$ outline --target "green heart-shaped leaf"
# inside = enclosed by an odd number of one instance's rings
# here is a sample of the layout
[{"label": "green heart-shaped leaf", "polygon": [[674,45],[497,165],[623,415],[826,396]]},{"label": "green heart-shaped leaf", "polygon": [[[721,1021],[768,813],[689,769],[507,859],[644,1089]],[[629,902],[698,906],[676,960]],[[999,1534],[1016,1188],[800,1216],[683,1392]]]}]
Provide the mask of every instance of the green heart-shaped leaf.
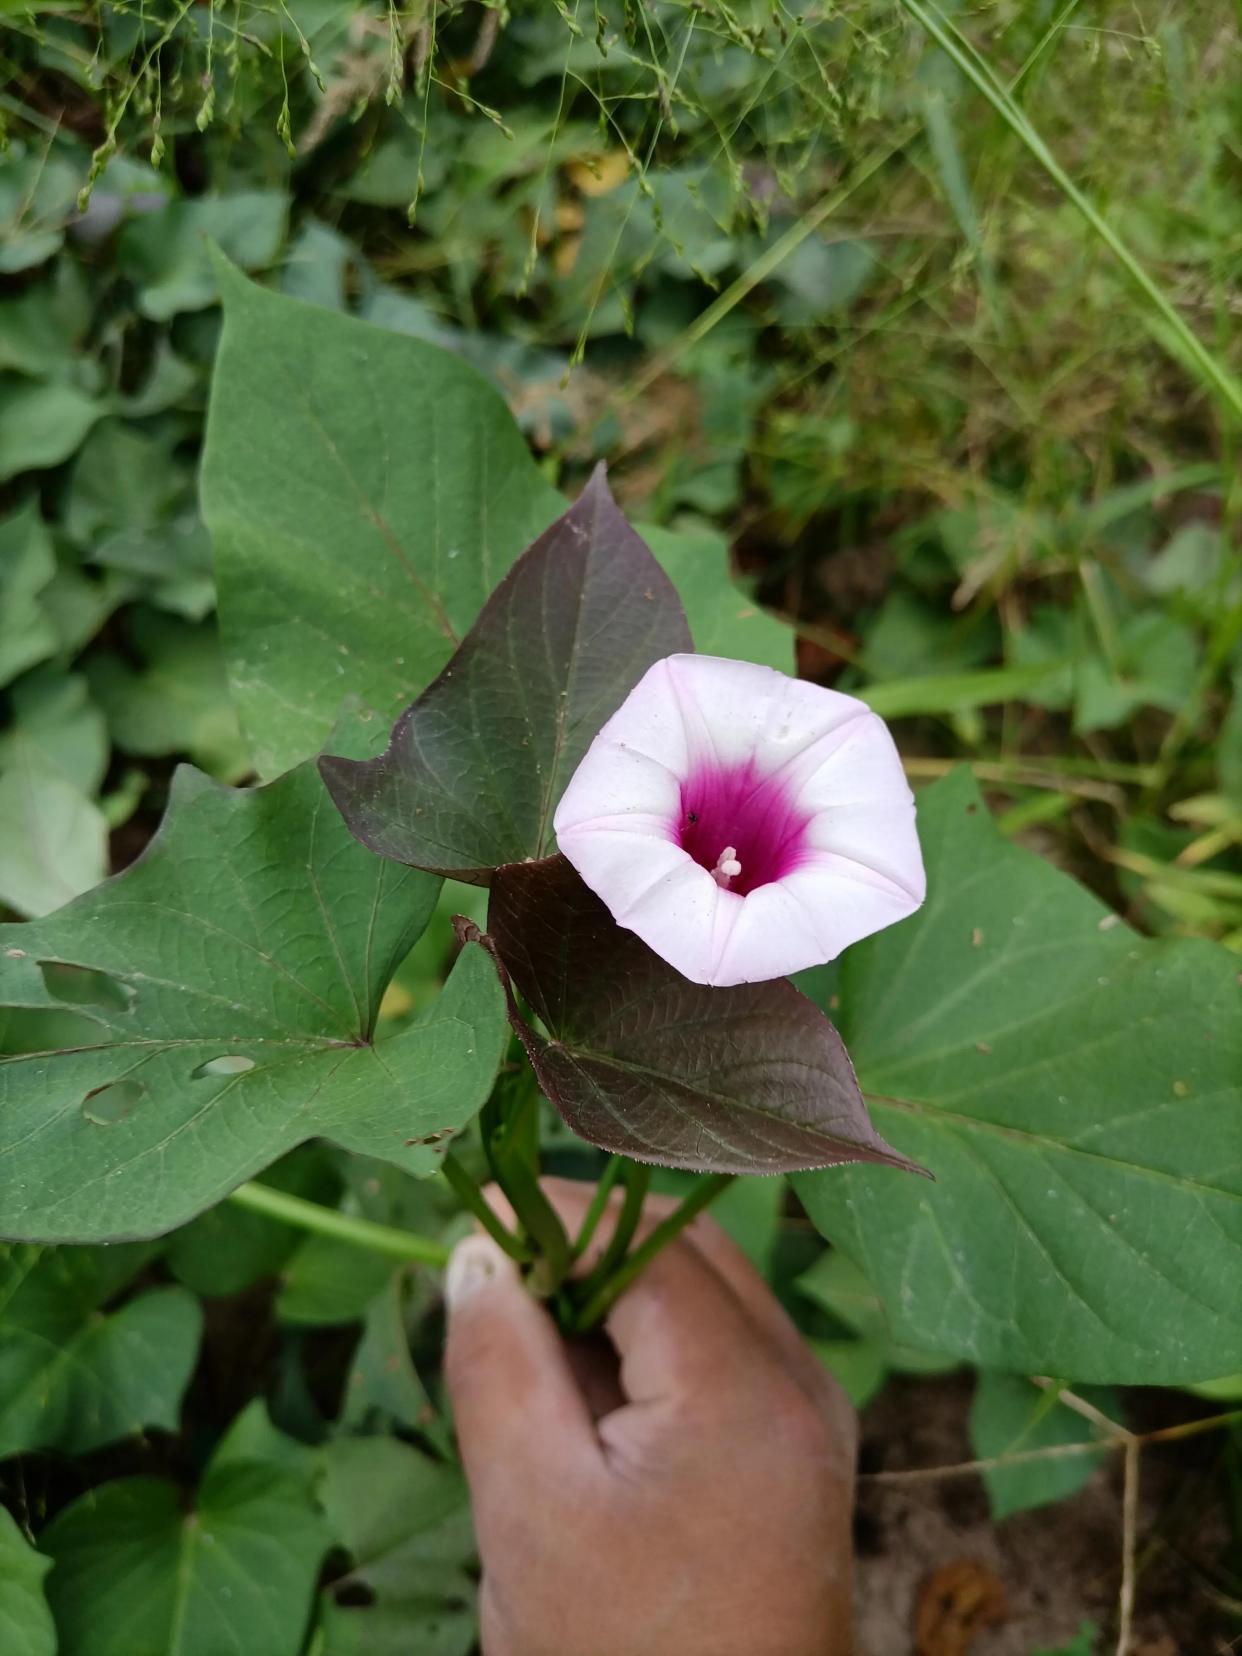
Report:
[{"label": "green heart-shaped leaf", "polygon": [[304,1479],[271,1463],[218,1461],[209,1467],[189,1511],[177,1486],[154,1478],[122,1478],[93,1489],[58,1515],[39,1540],[56,1564],[47,1589],[63,1650],[81,1656],[217,1656],[294,1656],[302,1649],[318,1566],[331,1538]]},{"label": "green heart-shaped leaf", "polygon": [[1242,1007],[1237,956],[1203,940],[1140,940],[1085,889],[995,831],[970,775],[963,770],[919,795],[919,827],[928,870],[928,904],[898,929],[878,934],[845,954],[841,984],[846,1033],[869,1106],[891,1141],[934,1171],[936,1184],[914,1187],[861,1170],[798,1180],[798,1191],[818,1227],[862,1265],[880,1295],[897,1340],[1017,1372],[1071,1375],[1083,1381],[1174,1384],[1236,1370],[1242,1334]]},{"label": "green heart-shaped leaf", "polygon": [[269,776],[320,750],[346,694],[354,694],[389,720],[444,666],[494,586],[521,551],[563,508],[563,501],[542,476],[498,393],[472,368],[450,352],[259,289],[220,260],[225,322],[214,375],[201,498],[215,553],[224,646],[242,725],[260,774]]},{"label": "green heart-shaped leaf", "polygon": [[129,1299],[120,1309],[105,1315],[103,1308],[138,1273],[153,1251],[148,1247],[61,1250],[19,1245],[0,1247],[0,1457],[43,1446],[80,1454],[153,1426],[176,1430],[181,1399],[197,1357],[202,1317],[194,1298],[180,1288],[161,1288]]},{"label": "green heart-shaped leaf", "polygon": [[45,1597],[43,1581],[52,1561],[28,1544],[16,1522],[4,1507],[0,1507],[0,1629],[4,1636],[6,1656],[56,1656],[57,1646],[55,1626]]},{"label": "green heart-shaped leaf", "polygon": [[[493,589],[525,547],[565,510],[565,501],[542,475],[501,395],[467,362],[448,350],[261,289],[218,259],[225,322],[213,375],[202,481],[202,508],[214,547],[223,647],[244,734],[259,772],[268,777],[320,751],[343,700],[352,695],[390,720],[443,669]],[[731,586],[725,544],[714,536],[654,531],[653,550],[681,593],[699,647],[790,669],[791,634]],[[538,632],[520,641],[523,667],[537,661]]]}]

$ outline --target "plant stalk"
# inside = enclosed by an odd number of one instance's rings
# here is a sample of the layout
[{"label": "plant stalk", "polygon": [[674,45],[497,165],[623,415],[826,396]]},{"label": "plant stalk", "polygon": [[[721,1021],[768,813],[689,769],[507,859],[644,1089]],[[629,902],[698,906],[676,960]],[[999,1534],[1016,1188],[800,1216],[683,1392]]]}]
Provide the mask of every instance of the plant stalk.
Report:
[{"label": "plant stalk", "polygon": [[624,1168],[625,1158],[613,1153],[600,1178],[572,1248],[572,1257],[575,1261],[583,1255],[592,1241],[606,1207],[609,1196]]},{"label": "plant stalk", "polygon": [[507,1229],[486,1201],[477,1185],[451,1153],[445,1156],[441,1171],[456,1196],[507,1255],[521,1265],[529,1264],[533,1258],[530,1249]]},{"label": "plant stalk", "polygon": [[596,1326],[615,1302],[659,1253],[670,1243],[718,1196],[733,1182],[734,1174],[708,1175],[697,1182],[674,1211],[661,1221],[606,1279],[591,1287],[596,1272],[588,1282],[589,1292],[573,1318],[573,1332],[584,1332]]},{"label": "plant stalk", "polygon": [[349,1215],[261,1183],[248,1182],[230,1193],[228,1200],[245,1209],[319,1235],[396,1258],[442,1268],[447,1264],[451,1250],[443,1243],[411,1232]]},{"label": "plant stalk", "polygon": [[652,1170],[649,1165],[624,1159],[621,1176],[625,1179],[625,1192],[615,1228],[594,1268],[583,1280],[579,1290],[580,1294],[589,1295],[621,1265],[640,1222],[644,1203],[649,1188]]}]

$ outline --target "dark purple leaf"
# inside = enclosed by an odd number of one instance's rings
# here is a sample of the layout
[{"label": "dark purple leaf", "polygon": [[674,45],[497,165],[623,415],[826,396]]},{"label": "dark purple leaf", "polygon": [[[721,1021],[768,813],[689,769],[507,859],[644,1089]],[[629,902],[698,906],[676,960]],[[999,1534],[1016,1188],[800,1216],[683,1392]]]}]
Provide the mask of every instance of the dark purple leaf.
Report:
[{"label": "dark purple leaf", "polygon": [[398,718],[386,753],[368,762],[327,755],[319,762],[328,789],[354,835],[371,850],[405,864],[484,884],[497,866],[545,855],[553,848],[552,815],[563,789],[591,740],[653,661],[693,648],[681,602],[667,576],[615,505],[600,467],[575,504],[524,552],[494,592],[441,676]]},{"label": "dark purple leaf", "polygon": [[[498,869],[492,884],[486,937],[465,921],[458,927],[464,940],[481,941],[497,961],[508,998],[510,1020],[526,1048],[543,1090],[570,1127],[589,1142],[640,1160],[701,1171],[767,1174],[862,1161],[920,1170],[882,1141],[872,1128],[844,1044],[822,1013],[786,980],[714,989],[687,981],[632,933],[620,928],[563,857]],[[548,1038],[534,1031],[515,1002],[514,984],[545,1028]]]}]

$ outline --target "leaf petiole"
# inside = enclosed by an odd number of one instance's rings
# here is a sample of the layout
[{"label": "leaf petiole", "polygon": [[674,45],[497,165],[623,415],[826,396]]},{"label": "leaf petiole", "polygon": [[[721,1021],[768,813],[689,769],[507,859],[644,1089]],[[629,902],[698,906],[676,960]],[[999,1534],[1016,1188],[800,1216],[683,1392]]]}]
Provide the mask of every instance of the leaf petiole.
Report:
[{"label": "leaf petiole", "polygon": [[313,1233],[397,1258],[443,1268],[447,1263],[451,1249],[439,1241],[404,1230],[346,1214],[262,1183],[248,1182],[231,1192],[227,1199],[248,1210]]},{"label": "leaf petiole", "polygon": [[624,1168],[625,1158],[615,1153],[610,1158],[601,1176],[572,1248],[572,1259],[576,1261],[584,1254],[593,1238],[606,1207],[609,1196]]},{"label": "leaf petiole", "polygon": [[454,1193],[485,1230],[510,1258],[523,1265],[529,1264],[533,1257],[529,1249],[505,1227],[485,1199],[476,1183],[450,1153],[445,1156],[441,1171]]},{"label": "leaf petiole", "polygon": [[574,1316],[572,1326],[573,1332],[585,1332],[597,1325],[611,1307],[663,1248],[673,1241],[733,1180],[733,1174],[708,1175],[697,1182],[674,1211],[661,1221],[606,1279],[590,1290]]}]

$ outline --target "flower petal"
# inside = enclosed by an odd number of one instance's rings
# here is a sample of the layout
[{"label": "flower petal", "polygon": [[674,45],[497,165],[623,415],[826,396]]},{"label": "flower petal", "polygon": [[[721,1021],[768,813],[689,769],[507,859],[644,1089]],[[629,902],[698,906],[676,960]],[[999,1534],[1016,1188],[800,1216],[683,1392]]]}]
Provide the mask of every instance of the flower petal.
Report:
[{"label": "flower petal", "polygon": [[[772,668],[710,656],[676,654],[648,672],[648,680],[663,666],[667,669],[667,681],[682,716],[690,759],[714,757],[723,765],[738,765],[754,754],[762,754],[765,771],[774,772],[801,756],[813,743],[841,729],[860,716],[875,717],[858,699],[791,678]],[[629,713],[628,699],[613,721]]]},{"label": "flower petal", "polygon": [[[910,791],[893,741],[883,721],[858,699],[787,677],[769,668],[713,657],[677,655],[654,665],[600,733],[568,787],[554,817],[559,847],[616,918],[692,981],[720,986],[775,978],[836,957],[849,944],[912,912],[923,901],[925,881]],[[718,880],[726,848],[734,865]]]}]

